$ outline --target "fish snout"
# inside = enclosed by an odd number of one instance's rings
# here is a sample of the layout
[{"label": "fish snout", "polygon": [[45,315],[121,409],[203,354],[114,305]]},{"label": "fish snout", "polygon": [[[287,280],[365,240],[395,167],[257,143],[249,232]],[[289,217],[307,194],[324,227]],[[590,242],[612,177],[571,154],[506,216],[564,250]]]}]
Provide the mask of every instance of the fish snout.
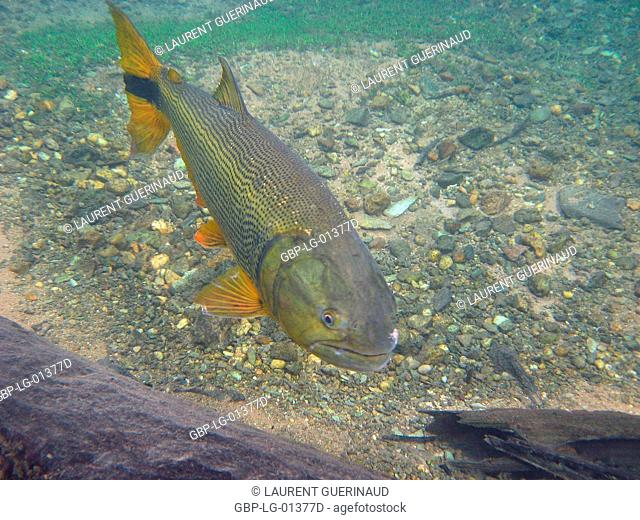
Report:
[{"label": "fish snout", "polygon": [[366,352],[362,352],[368,355],[389,354],[394,350],[397,345],[399,337],[399,332],[395,327],[390,334],[376,334],[372,331],[369,335],[369,340],[366,346]]},{"label": "fish snout", "polygon": [[399,333],[397,329],[396,330],[395,327],[390,335],[392,342],[392,346],[391,350],[395,349],[395,348],[397,345],[399,337]]},{"label": "fish snout", "polygon": [[331,363],[337,366],[354,370],[367,371],[375,371],[383,369],[389,362],[393,351],[397,345],[399,334],[396,328],[391,333],[387,335],[384,341],[373,342],[364,346],[358,346],[347,343],[326,342],[322,341],[316,342],[309,346],[309,351],[317,355],[322,359]]}]

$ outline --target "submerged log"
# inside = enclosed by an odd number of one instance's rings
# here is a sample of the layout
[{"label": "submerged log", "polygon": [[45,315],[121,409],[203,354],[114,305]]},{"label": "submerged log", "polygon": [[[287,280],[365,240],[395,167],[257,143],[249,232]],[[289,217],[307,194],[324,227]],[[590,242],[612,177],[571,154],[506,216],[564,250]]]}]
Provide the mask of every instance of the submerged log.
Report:
[{"label": "submerged log", "polygon": [[424,411],[432,416],[432,421],[426,428],[427,433],[434,435],[433,439],[444,442],[461,452],[463,458],[446,464],[447,468],[489,474],[508,474],[532,478],[593,479],[640,479],[640,416],[610,411],[569,411],[553,409],[493,409],[478,411]]},{"label": "submerged log", "polygon": [[340,461],[313,448],[291,442],[237,422],[230,423],[194,441],[188,433],[220,416],[215,412],[169,394],[158,392],[51,344],[7,319],[0,317],[0,478],[19,479],[39,478],[56,479],[359,479],[384,478],[354,464]]}]

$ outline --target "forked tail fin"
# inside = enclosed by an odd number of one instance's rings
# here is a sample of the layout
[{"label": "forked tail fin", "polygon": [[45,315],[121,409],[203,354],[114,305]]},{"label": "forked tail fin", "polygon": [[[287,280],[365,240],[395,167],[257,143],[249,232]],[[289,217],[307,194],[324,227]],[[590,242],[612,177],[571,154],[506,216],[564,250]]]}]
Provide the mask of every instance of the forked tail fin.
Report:
[{"label": "forked tail fin", "polygon": [[124,72],[125,90],[131,112],[130,118],[127,128],[132,137],[131,154],[154,152],[165,138],[170,128],[169,120],[158,108],[159,89],[157,81],[163,66],[150,49],[143,38],[126,15],[110,1],[107,1],[116,29],[116,35],[121,54],[120,65]]}]

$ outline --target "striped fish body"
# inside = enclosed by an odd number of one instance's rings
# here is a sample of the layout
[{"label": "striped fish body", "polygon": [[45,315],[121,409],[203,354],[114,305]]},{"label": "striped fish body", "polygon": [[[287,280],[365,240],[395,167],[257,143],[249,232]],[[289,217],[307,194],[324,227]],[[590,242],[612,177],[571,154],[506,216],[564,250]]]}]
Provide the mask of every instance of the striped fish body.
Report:
[{"label": "striped fish body", "polygon": [[[330,363],[355,370],[378,370],[386,365],[398,340],[398,331],[392,328],[396,302],[371,254],[354,229],[346,227],[347,217],[323,180],[292,150],[248,113],[229,63],[221,57],[222,77],[214,95],[186,83],[176,70],[162,66],[127,17],[114,4],[109,4],[115,24],[131,117],[128,126],[132,139],[132,151],[154,152],[172,128],[196,192],[196,202],[208,208],[212,219],[201,225],[194,238],[205,247],[228,246],[239,263],[199,292],[194,300],[212,314],[233,317],[272,316],[297,344]],[[283,258],[283,251],[300,251],[307,242],[312,248],[293,258]]]},{"label": "striped fish body", "polygon": [[259,276],[258,267],[266,246],[274,237],[289,232],[313,235],[333,228],[346,220],[344,212],[321,178],[292,150],[248,113],[243,114],[218,102],[213,96],[196,87],[183,83],[177,87],[167,85],[168,94],[161,97],[160,108],[167,116],[186,156],[196,184],[211,214],[220,227],[238,262],[257,284]]}]

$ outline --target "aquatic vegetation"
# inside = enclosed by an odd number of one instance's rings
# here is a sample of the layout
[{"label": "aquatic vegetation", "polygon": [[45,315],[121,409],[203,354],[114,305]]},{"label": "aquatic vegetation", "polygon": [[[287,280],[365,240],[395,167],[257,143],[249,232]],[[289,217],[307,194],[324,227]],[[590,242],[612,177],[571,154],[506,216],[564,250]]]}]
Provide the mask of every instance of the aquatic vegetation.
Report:
[{"label": "aquatic vegetation", "polygon": [[[189,43],[188,58],[198,60],[211,59],[216,55],[232,55],[240,51],[259,50],[291,49],[300,51],[313,48],[345,47],[353,43],[364,45],[383,40],[398,41],[399,49],[409,54],[420,50],[416,44],[407,44],[408,40],[428,41],[431,37],[440,37],[473,26],[475,35],[487,45],[495,45],[508,40],[516,41],[516,32],[496,34],[479,11],[465,16],[464,20],[454,21],[449,17],[446,2],[436,2],[425,11],[422,0],[410,0],[402,4],[402,16],[397,16],[397,6],[387,2],[376,2],[366,8],[361,5],[334,0],[306,4],[304,10],[295,2],[282,0],[252,14],[249,22],[227,24]],[[18,82],[25,84],[52,85],[52,90],[66,84],[69,89],[77,88],[69,81],[81,78],[88,67],[105,64],[117,57],[112,45],[113,30],[105,18],[91,26],[79,26],[66,23],[63,19],[46,31],[27,31],[20,34],[2,50],[3,60],[12,67],[6,72],[15,75]],[[206,22],[207,18],[182,20],[178,24],[164,12],[158,11],[158,19],[140,21],[140,29],[152,44],[160,44]],[[178,65],[187,57],[181,55],[185,48],[170,55],[170,61]],[[7,58],[16,52],[20,57],[19,62]],[[472,2],[463,2],[472,13]]]}]

